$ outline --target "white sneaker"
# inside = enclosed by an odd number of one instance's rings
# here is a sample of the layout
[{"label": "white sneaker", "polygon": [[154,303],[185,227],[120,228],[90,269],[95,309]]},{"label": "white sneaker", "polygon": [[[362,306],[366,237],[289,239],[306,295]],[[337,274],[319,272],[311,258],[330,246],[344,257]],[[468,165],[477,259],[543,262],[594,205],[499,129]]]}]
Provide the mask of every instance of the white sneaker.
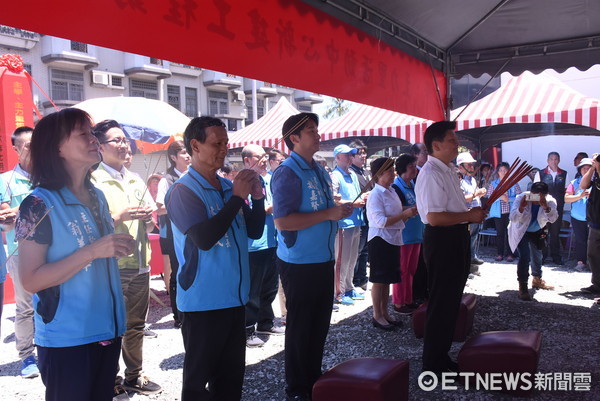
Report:
[{"label": "white sneaker", "polygon": [[578,262],[574,269],[579,272],[584,272],[588,271],[588,270],[587,266],[583,263],[582,262]]},{"label": "white sneaker", "polygon": [[257,337],[255,333],[253,333],[247,337],[246,344],[247,347],[252,348],[261,347],[263,346],[265,342],[258,337]]},{"label": "white sneaker", "polygon": [[359,287],[354,287],[354,289],[358,294],[363,295],[364,295],[365,291],[363,288]]}]

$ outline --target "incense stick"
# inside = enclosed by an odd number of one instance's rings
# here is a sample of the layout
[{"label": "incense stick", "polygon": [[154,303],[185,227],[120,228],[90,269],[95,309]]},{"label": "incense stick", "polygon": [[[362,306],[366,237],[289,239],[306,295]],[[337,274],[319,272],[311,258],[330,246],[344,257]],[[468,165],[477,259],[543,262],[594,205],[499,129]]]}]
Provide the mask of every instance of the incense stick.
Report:
[{"label": "incense stick", "polygon": [[485,209],[489,209],[493,203],[534,169],[533,167],[526,162],[517,157],[510,167],[508,171],[490,195],[486,203],[483,207]]},{"label": "incense stick", "polygon": [[367,192],[370,187],[382,173],[388,170],[390,166],[394,163],[394,159],[392,158],[388,158],[377,172],[377,173],[372,176],[371,178],[362,189],[358,195],[353,201],[352,204],[356,202],[363,194]]}]

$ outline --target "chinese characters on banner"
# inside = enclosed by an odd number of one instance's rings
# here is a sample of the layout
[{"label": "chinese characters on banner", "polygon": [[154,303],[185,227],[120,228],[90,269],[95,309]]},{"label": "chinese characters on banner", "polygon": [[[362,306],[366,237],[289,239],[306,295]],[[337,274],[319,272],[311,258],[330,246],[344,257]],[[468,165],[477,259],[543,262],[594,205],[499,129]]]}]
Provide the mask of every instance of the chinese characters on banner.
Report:
[{"label": "chinese characters on banner", "polygon": [[12,150],[11,139],[12,132],[17,128],[25,125],[33,127],[33,102],[30,82],[23,71],[22,62],[18,56],[10,55],[2,55],[0,58],[0,172],[6,171],[12,168],[17,162],[17,154]]},{"label": "chinese characters on banner", "polygon": [[[0,16],[0,23],[15,26],[96,45],[233,74],[350,100],[433,120],[444,118],[436,88],[440,91],[441,101],[445,102],[446,81],[442,72],[436,70],[433,75],[430,66],[387,44],[299,0],[113,0],[105,2],[78,2],[66,0],[57,0],[53,2],[43,2],[25,13],[13,2],[8,2]],[[103,21],[102,29],[89,29],[97,25],[97,21]],[[68,8],[69,13],[64,13],[62,8]]]}]

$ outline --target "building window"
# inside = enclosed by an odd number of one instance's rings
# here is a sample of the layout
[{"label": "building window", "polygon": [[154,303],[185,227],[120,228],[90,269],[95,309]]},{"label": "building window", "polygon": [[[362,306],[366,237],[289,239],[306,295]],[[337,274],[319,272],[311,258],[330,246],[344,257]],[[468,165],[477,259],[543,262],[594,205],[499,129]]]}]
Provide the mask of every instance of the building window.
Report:
[{"label": "building window", "polygon": [[70,71],[55,69],[51,69],[51,97],[55,100],[60,100],[83,101],[84,99],[83,92],[84,84],[84,79],[83,72]]},{"label": "building window", "polygon": [[238,125],[237,127],[238,120],[234,119],[227,119],[227,127],[228,131],[237,131]]},{"label": "building window", "polygon": [[167,85],[167,99],[169,104],[178,110],[181,110],[180,91],[180,86],[174,85]]},{"label": "building window", "polygon": [[162,59],[154,58],[150,58],[150,64],[154,65],[163,66],[163,61]]},{"label": "building window", "polygon": [[209,111],[210,116],[221,115],[225,115],[229,113],[229,103],[228,96],[227,92],[212,91],[208,91]]},{"label": "building window", "polygon": [[135,97],[144,97],[150,99],[158,99],[158,83],[155,81],[147,81],[131,79],[130,82],[130,96]]},{"label": "building window", "polygon": [[198,100],[197,89],[195,88],[185,87],[185,113],[188,117],[193,118],[198,116]]},{"label": "building window", "polygon": [[114,87],[122,87],[123,85],[123,77],[112,75],[111,76],[111,85]]},{"label": "building window", "polygon": [[30,64],[25,63],[24,66],[25,71],[27,71],[31,76],[32,74],[32,65]]},{"label": "building window", "polygon": [[[260,119],[265,113],[265,100],[263,99],[257,99],[257,119]],[[250,124],[253,122],[253,109],[254,105],[252,101],[253,100],[247,100],[247,108],[248,114],[247,119],[247,123]]]},{"label": "building window", "polygon": [[297,108],[299,110],[297,111],[306,112],[312,112],[312,107],[309,105],[307,105],[299,104]]},{"label": "building window", "polygon": [[76,51],[86,53],[88,52],[88,45],[85,43],[75,41],[71,41],[71,49],[72,51]]}]

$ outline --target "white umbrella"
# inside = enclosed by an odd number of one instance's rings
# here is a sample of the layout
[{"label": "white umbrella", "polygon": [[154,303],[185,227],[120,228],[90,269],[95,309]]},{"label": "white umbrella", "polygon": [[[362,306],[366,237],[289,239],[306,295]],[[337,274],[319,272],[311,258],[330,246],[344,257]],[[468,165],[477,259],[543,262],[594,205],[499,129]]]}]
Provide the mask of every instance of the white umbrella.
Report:
[{"label": "white umbrella", "polygon": [[[188,117],[167,103],[162,101],[138,97],[127,97],[119,96],[90,99],[73,106],[88,112],[96,123],[108,119],[116,120],[130,138],[147,143],[167,145],[175,134],[182,134],[190,121]],[[150,146],[152,151],[157,150],[155,146]]]}]

